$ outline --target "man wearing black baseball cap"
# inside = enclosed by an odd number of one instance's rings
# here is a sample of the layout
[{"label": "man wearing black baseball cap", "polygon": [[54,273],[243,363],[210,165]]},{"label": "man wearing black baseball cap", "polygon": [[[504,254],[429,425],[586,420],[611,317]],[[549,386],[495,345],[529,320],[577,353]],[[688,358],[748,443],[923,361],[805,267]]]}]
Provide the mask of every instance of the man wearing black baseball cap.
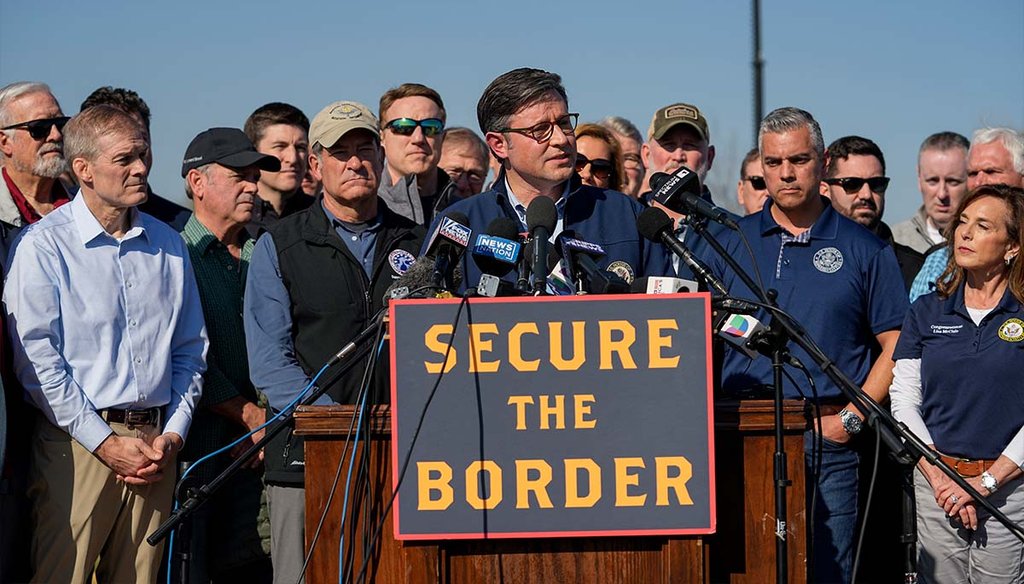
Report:
[{"label": "man wearing black baseball cap", "polygon": [[[245,228],[252,216],[261,171],[277,171],[281,163],[276,157],[259,153],[243,132],[233,128],[212,128],[197,135],[187,148],[182,169],[187,195],[193,200],[194,211],[182,231],[197,282],[210,342],[203,396],[199,402],[188,441],[180,456],[191,463],[237,438],[244,431],[253,431],[266,420],[265,410],[258,405],[259,396],[250,381],[241,311],[245,281],[254,241]],[[263,486],[259,460],[254,460],[222,489],[193,517],[191,545],[190,581],[203,582],[234,578],[257,582],[271,572],[270,558],[263,552],[264,541],[269,545],[269,525],[259,519]],[[209,482],[230,462],[221,457],[195,467],[189,476],[200,484]],[[230,538],[220,537],[218,533],[232,533]]]}]

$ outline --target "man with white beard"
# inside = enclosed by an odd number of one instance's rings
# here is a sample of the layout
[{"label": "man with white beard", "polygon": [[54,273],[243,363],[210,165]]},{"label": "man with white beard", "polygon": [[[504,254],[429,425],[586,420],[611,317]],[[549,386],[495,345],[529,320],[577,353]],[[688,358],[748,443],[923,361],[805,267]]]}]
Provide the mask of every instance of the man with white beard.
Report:
[{"label": "man with white beard", "polygon": [[[702,186],[702,198],[713,204],[711,193],[704,182],[715,158],[715,147],[710,144],[710,130],[706,119],[697,106],[685,103],[676,103],[656,110],[647,133],[647,141],[641,146],[641,156],[647,171],[646,193],[640,195],[641,201],[660,207],[673,219],[677,236],[692,251],[700,257],[706,243],[682,223],[683,216],[651,201],[653,195],[650,182],[655,173],[675,173],[682,165],[696,172]],[[678,276],[690,280],[696,279],[688,267],[673,256],[673,265]],[[709,229],[714,235],[721,228],[715,224],[710,224]]]},{"label": "man with white beard", "polygon": [[6,268],[8,247],[21,227],[36,222],[56,208],[69,201],[70,197],[58,179],[69,168],[63,155],[63,128],[69,118],[64,115],[59,104],[46,84],[38,82],[17,82],[0,89],[0,170],[3,179],[0,184],[0,260]]}]

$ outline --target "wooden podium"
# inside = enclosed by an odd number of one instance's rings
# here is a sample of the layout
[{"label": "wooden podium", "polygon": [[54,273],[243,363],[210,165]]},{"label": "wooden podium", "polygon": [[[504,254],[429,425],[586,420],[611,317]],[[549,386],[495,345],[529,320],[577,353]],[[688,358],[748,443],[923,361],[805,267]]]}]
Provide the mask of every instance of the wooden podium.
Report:
[{"label": "wooden podium", "polygon": [[[502,582],[521,584],[578,583],[618,583],[774,582],[774,508],[772,478],[773,429],[772,402],[759,400],[716,403],[716,448],[718,533],[708,537],[614,537],[468,541],[402,542],[394,540],[391,513],[385,519],[379,543],[369,556],[368,581],[384,584],[458,584]],[[314,539],[321,516],[325,516],[306,575],[309,584],[338,582],[343,491],[352,447],[342,456],[354,412],[352,406],[300,407],[296,415],[296,434],[306,437],[306,545]],[[368,412],[369,450],[363,476],[369,480],[369,489],[351,488],[346,516],[345,549],[347,566],[354,566],[348,577],[354,577],[364,562],[364,532],[371,531],[379,521],[392,489],[390,411],[385,405]],[[785,404],[784,423],[792,487],[788,490],[790,583],[806,582],[804,478],[802,432],[809,427],[803,402],[792,401]],[[361,437],[356,455],[361,458],[367,441]]]}]

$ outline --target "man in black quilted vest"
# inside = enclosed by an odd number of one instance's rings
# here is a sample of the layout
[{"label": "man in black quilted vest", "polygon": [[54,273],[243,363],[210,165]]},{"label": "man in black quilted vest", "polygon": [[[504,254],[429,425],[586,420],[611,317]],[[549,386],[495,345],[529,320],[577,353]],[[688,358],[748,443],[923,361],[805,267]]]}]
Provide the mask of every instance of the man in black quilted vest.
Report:
[{"label": "man in black quilted vest", "polygon": [[[383,302],[385,291],[412,263],[423,239],[423,228],[391,211],[377,194],[383,166],[378,120],[363,104],[341,100],[328,105],[314,118],[309,131],[311,174],[323,184],[323,192],[308,209],[282,219],[261,236],[254,248],[245,290],[244,317],[250,374],[255,387],[266,395],[273,412],[281,411],[297,397],[332,355],[368,326]],[[265,478],[269,501],[274,582],[295,583],[299,577],[304,557],[304,461],[302,440],[285,430],[265,450]],[[330,387],[316,403],[322,405],[356,403],[366,365],[366,359]],[[370,403],[387,400],[389,393],[383,366],[369,377]]]}]

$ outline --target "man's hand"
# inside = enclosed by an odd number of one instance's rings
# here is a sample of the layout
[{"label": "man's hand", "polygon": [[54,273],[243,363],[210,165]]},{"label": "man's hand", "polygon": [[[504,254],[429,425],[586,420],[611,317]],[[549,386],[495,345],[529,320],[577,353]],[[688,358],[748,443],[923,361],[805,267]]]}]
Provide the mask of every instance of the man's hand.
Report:
[{"label": "man's hand", "polygon": [[[241,411],[241,422],[248,432],[251,432],[265,423],[267,418],[266,410],[254,403],[250,402],[246,402]],[[265,429],[261,429],[251,435],[248,439],[241,442],[230,451],[230,455],[234,458],[241,456],[248,448],[257,443],[265,436]],[[248,466],[251,468],[258,468],[264,459],[264,451],[261,449],[256,456],[252,458]]]},{"label": "man's hand", "polygon": [[835,443],[844,444],[849,441],[851,437],[846,431],[838,414],[823,416],[820,418],[821,426],[821,435],[825,438]]},{"label": "man's hand", "polygon": [[[129,484],[140,485],[150,484],[159,480],[162,476],[158,469],[152,469],[155,460],[160,458],[164,455],[158,452],[155,448],[139,438],[119,436],[112,433],[105,439],[95,451],[95,455],[107,466],[116,473],[118,478]],[[146,474],[140,475],[144,470]]]}]

